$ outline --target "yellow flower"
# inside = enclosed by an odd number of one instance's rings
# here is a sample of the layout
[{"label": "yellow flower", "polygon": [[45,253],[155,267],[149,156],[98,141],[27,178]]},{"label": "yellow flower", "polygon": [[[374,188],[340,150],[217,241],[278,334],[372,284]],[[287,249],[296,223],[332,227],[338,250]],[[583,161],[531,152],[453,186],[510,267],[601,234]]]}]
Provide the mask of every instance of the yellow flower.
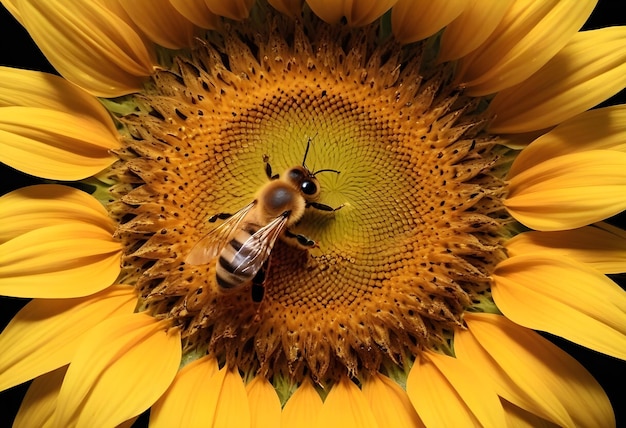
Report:
[{"label": "yellow flower", "polygon": [[610,400],[597,381],[571,356],[534,331],[546,332],[618,359],[626,359],[626,293],[606,275],[626,272],[626,232],[604,221],[626,208],[626,106],[592,108],[626,87],[626,26],[580,31],[595,6],[595,1],[464,1],[139,0],[4,0],[3,5],[23,25],[60,75],[0,67],[0,161],[46,182],[18,189],[0,197],[0,295],[33,299],[14,316],[0,336],[0,391],[31,381],[13,426],[129,426],[148,409],[150,427],[353,426],[615,426]]}]

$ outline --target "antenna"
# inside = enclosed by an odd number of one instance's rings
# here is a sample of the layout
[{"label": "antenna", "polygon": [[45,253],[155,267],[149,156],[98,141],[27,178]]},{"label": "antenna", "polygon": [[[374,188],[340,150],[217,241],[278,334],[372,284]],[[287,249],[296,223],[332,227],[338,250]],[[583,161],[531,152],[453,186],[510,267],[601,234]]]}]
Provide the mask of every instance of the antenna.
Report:
[{"label": "antenna", "polygon": [[305,163],[310,147],[313,137],[314,139],[317,135],[317,133],[312,137],[308,137],[307,142],[307,144],[303,160],[302,165],[304,168],[309,169],[307,168],[306,168]]},{"label": "antenna", "polygon": [[[308,172],[308,169],[305,164],[306,159],[309,151],[312,140],[314,138],[317,136],[317,132],[313,137],[308,137],[307,142],[307,144],[302,164],[302,167],[306,169]],[[333,172],[338,174],[341,172],[340,171],[332,169],[322,169],[317,171],[310,174],[312,175],[310,176],[314,176],[322,172]]]},{"label": "antenna", "polygon": [[318,174],[318,173],[325,172],[333,172],[339,174],[340,172],[340,171],[332,169],[322,169],[312,173],[311,175],[314,176]]}]

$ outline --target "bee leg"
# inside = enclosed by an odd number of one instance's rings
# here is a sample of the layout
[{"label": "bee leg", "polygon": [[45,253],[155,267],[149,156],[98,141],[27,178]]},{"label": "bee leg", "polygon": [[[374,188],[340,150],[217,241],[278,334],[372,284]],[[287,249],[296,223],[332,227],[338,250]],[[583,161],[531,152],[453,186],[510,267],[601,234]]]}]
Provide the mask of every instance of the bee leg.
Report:
[{"label": "bee leg", "polygon": [[335,208],[333,208],[327,205],[316,202],[308,202],[305,207],[310,207],[314,208],[318,210],[332,212],[336,211],[340,209],[345,205],[343,204]]},{"label": "bee leg", "polygon": [[267,262],[259,271],[255,276],[252,281],[251,290],[252,300],[256,303],[262,302],[264,295],[265,288],[264,285],[266,277],[266,266]]},{"label": "bee leg", "polygon": [[269,265],[270,259],[268,258],[252,280],[251,289],[251,295],[253,302],[258,304],[255,315],[253,319],[255,323],[260,321],[261,317],[260,313],[265,291],[265,283],[269,269]]},{"label": "bee leg", "polygon": [[233,214],[229,213],[219,213],[210,217],[208,221],[211,223],[213,223],[217,221],[218,219],[223,220],[230,218]]},{"label": "bee leg", "polygon": [[303,235],[299,234],[295,234],[289,230],[287,228],[284,233],[288,238],[294,238],[297,240],[298,244],[304,247],[309,247],[311,248],[316,246],[317,244],[315,241]]},{"label": "bee leg", "polygon": [[279,174],[272,174],[272,170],[271,166],[269,162],[269,156],[267,155],[263,155],[263,160],[265,164],[265,172],[267,176],[270,180],[274,180],[279,178]]}]

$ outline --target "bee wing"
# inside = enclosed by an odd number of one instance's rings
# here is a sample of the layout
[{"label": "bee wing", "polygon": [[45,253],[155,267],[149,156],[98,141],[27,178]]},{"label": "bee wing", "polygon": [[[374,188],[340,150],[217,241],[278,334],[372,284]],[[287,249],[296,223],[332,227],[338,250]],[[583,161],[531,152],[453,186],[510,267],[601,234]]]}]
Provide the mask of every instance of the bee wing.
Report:
[{"label": "bee wing", "polygon": [[221,224],[210,231],[196,243],[187,256],[185,260],[185,264],[195,265],[199,265],[207,263],[219,255],[221,251],[229,241],[229,239],[242,222],[255,204],[256,200],[249,204],[235,213]]},{"label": "bee wing", "polygon": [[273,220],[265,226],[261,228],[246,240],[242,246],[237,252],[235,260],[242,260],[239,264],[235,265],[233,272],[236,275],[240,275],[248,277],[254,277],[262,267],[269,257],[272,249],[277,239],[283,231],[287,223],[288,216],[282,215]]}]

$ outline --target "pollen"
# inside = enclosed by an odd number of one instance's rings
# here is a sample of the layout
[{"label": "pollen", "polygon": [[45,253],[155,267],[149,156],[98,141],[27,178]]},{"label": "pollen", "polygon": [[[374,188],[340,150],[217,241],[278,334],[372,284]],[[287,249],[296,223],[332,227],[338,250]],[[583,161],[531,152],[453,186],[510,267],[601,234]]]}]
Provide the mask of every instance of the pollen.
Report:
[{"label": "pollen", "polygon": [[[495,265],[507,256],[502,247],[504,225],[509,221],[501,201],[506,191],[501,171],[507,155],[483,129],[489,118],[484,116],[481,105],[452,86],[450,67],[429,65],[426,47],[419,44],[403,47],[381,37],[378,26],[350,29],[314,21],[303,24],[273,16],[274,26],[256,28],[253,22],[229,25],[223,33],[212,33],[188,53],[178,53],[131,102],[133,108],[121,118],[125,140],[110,175],[115,181],[110,212],[119,223],[116,234],[125,246],[122,281],[136,285],[144,309],[157,318],[169,318],[182,330],[186,353],[209,353],[247,373],[280,374],[299,382],[306,374],[318,382],[377,370],[389,363],[406,365],[423,350],[449,346],[452,330],[462,325],[462,314],[489,296],[489,277]],[[216,261],[194,266],[184,262],[187,255],[202,238],[255,199],[258,190],[269,181],[265,161],[277,173],[302,164],[308,141],[311,145],[305,162],[310,170],[331,169],[339,173],[319,173],[320,204],[342,208],[332,212],[307,208],[303,217],[288,230],[316,243],[306,248],[283,235],[268,257],[263,300],[254,301],[251,283],[225,292],[216,283]]]}]

